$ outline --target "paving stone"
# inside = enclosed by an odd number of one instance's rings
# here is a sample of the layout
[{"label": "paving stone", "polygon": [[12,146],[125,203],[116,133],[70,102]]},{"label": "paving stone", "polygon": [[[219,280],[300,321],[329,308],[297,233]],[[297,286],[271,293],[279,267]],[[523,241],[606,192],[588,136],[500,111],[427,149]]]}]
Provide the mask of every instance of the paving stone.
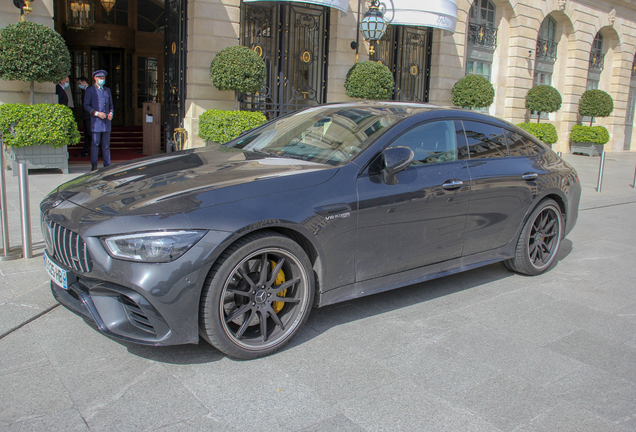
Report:
[{"label": "paving stone", "polygon": [[508,375],[515,376],[524,380],[541,385],[547,384],[564,376],[581,367],[581,363],[568,357],[520,340],[514,335],[505,333],[480,324],[469,324],[446,335],[438,340],[439,344],[459,353],[470,359],[487,365]]},{"label": "paving stone", "polygon": [[531,420],[527,423],[515,430],[515,432],[597,432],[601,431],[606,432],[628,432],[628,429],[610,422],[593,413],[567,402],[560,404]]},{"label": "paving stone", "polygon": [[49,432],[53,431],[76,432],[88,432],[89,428],[80,414],[75,408],[66,410],[48,415],[14,423],[5,429],[8,432]]},{"label": "paving stone", "polygon": [[448,399],[504,431],[512,431],[534,418],[544,413],[556,404],[561,402],[557,396],[549,393],[540,387],[514,377],[501,374]]},{"label": "paving stone", "polygon": [[598,368],[613,374],[617,377],[630,381],[636,385],[636,349],[624,345],[583,331],[578,331],[559,340],[549,345],[548,348],[554,351],[575,359],[581,362]]},{"label": "paving stone", "polygon": [[43,366],[24,369],[0,375],[0,426],[0,430],[15,423],[30,420],[37,417],[50,416],[73,407],[72,401],[66,389],[59,379],[51,365],[47,364]]},{"label": "paving stone", "polygon": [[32,368],[40,368],[49,365],[49,361],[38,342],[33,330],[29,326],[25,326],[1,339],[0,340],[0,375]]},{"label": "paving stone", "polygon": [[626,428],[631,431],[636,430],[636,385],[612,374],[592,366],[585,366],[545,387],[545,389],[580,408],[596,414],[612,424]]},{"label": "paving stone", "polygon": [[363,432],[367,431],[343,415],[337,415],[335,417],[325,420],[299,431],[300,432]]}]

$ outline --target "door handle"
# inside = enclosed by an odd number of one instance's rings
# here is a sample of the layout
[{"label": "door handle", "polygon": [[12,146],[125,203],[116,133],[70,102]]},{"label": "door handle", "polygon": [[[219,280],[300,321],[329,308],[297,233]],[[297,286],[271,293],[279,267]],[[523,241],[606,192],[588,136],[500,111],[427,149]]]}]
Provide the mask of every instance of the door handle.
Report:
[{"label": "door handle", "polygon": [[463,181],[456,179],[452,179],[454,180],[448,180],[442,184],[443,189],[450,190],[459,188],[463,185]]},{"label": "door handle", "polygon": [[538,174],[529,172],[522,175],[522,179],[528,181],[536,180],[538,178]]},{"label": "door handle", "polygon": [[349,205],[342,203],[338,203],[340,204],[335,204],[329,205],[322,207],[318,207],[314,208],[315,213],[325,217],[327,216],[334,215],[340,213],[350,213],[351,209]]}]

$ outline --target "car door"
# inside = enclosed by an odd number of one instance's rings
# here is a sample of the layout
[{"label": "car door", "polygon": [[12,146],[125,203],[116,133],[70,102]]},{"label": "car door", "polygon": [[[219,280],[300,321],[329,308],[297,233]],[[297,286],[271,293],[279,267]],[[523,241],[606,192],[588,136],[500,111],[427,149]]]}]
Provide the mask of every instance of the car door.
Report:
[{"label": "car door", "polygon": [[[501,247],[511,241],[526,213],[532,204],[537,191],[535,179],[545,171],[536,163],[535,158],[520,140],[521,136],[498,125],[475,121],[463,121],[466,143],[470,156],[468,164],[471,180],[471,197],[468,212],[463,255],[465,256]],[[511,140],[509,155],[507,133]]]},{"label": "car door", "polygon": [[408,146],[415,155],[412,164],[405,170],[397,174],[397,184],[390,185],[383,182],[381,172],[382,154],[378,155],[368,168],[357,178],[358,204],[358,226],[356,238],[356,280],[360,281],[383,276],[459,257],[462,252],[465,222],[468,209],[470,180],[465,159],[466,149],[458,149],[454,120],[438,120],[417,125],[411,128],[394,140],[390,146]]}]

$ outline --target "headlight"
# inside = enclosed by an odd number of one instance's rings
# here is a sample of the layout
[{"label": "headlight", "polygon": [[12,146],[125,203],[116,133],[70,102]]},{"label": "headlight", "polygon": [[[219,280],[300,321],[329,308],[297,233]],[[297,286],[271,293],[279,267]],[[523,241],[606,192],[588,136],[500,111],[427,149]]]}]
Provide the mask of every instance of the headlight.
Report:
[{"label": "headlight", "polygon": [[155,263],[174,261],[182,255],[204,236],[205,231],[167,231],[163,232],[145,233],[107,237],[102,239],[109,254],[116,258],[127,260]]}]

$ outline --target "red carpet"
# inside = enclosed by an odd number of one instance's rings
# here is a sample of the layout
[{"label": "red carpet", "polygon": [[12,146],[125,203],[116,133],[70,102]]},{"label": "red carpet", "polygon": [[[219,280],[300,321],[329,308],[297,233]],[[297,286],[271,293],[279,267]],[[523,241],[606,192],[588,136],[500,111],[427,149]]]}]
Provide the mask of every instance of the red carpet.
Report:
[{"label": "red carpet", "polygon": [[[126,161],[147,156],[143,154],[143,127],[113,127],[111,134],[111,159],[112,163]],[[69,154],[69,163],[73,164],[82,163],[90,163],[90,157],[80,157],[76,155],[83,151],[84,136],[83,135],[83,128],[80,127],[81,140],[79,145],[68,148]],[[101,155],[97,162],[101,166],[102,162]]]}]

